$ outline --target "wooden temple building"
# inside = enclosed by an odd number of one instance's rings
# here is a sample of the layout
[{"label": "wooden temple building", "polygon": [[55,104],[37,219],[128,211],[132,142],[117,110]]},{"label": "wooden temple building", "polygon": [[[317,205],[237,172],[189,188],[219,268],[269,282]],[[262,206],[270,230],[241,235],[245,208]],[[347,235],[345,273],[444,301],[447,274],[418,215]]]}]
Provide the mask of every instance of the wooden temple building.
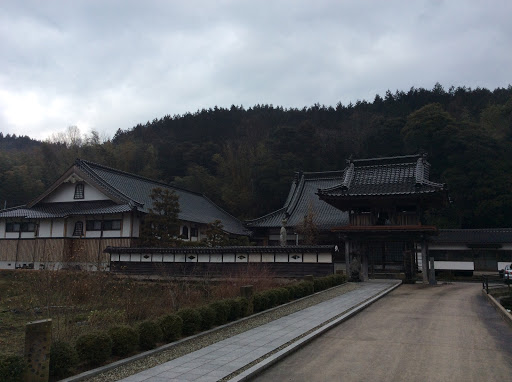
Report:
[{"label": "wooden temple building", "polygon": [[418,265],[422,271],[424,282],[428,282],[427,250],[430,237],[439,233],[435,226],[424,225],[422,219],[423,213],[426,209],[443,205],[448,199],[445,185],[433,182],[429,180],[430,167],[425,154],[394,157],[348,160],[341,184],[328,188],[318,189],[317,194],[320,199],[342,211],[348,211],[348,224],[333,227],[332,231],[338,234],[340,243],[344,243],[346,271],[350,274],[351,262],[360,262],[361,279],[367,280],[369,270],[382,269],[397,267],[405,270],[406,278],[412,278]]}]

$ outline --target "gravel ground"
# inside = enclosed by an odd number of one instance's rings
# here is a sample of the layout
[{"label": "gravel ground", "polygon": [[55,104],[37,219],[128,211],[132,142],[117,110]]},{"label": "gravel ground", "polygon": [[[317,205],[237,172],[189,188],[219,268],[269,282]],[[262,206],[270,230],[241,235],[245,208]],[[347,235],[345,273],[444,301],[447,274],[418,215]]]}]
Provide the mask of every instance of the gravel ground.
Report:
[{"label": "gravel ground", "polygon": [[116,381],[150,368],[182,356],[230,337],[246,331],[295,312],[317,304],[348,292],[357,288],[357,284],[347,283],[287,304],[223,326],[181,341],[164,350],[104,372],[93,377],[84,380],[96,382],[103,382]]}]

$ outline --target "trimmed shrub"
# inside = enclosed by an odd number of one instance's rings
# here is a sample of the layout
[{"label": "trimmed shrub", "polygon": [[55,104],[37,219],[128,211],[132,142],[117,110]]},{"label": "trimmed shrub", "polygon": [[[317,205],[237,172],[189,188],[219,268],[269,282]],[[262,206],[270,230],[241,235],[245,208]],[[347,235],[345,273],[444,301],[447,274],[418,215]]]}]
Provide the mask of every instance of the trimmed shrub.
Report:
[{"label": "trimmed shrub", "polygon": [[299,289],[299,294],[298,298],[304,297],[314,293],[314,286],[313,282],[307,281],[302,281],[298,283],[297,286]]},{"label": "trimmed shrub", "polygon": [[238,319],[240,317],[241,313],[241,308],[238,300],[234,298],[226,300],[229,305],[230,309],[230,311],[228,317],[228,321],[234,321]]},{"label": "trimmed shrub", "polygon": [[121,356],[125,356],[132,353],[136,350],[139,343],[139,335],[137,331],[131,327],[127,326],[117,326],[109,329],[108,333],[112,340],[112,351],[113,355]]},{"label": "trimmed shrub", "polygon": [[324,290],[330,287],[330,284],[328,279],[326,278],[317,278],[316,280],[315,278],[313,282],[314,286],[314,291],[316,292]]},{"label": "trimmed shrub", "polygon": [[215,312],[215,324],[218,325],[222,325],[226,323],[227,323],[229,317],[230,311],[230,307],[229,303],[225,300],[221,300],[212,303],[209,305]]},{"label": "trimmed shrub", "polygon": [[290,300],[292,300],[298,298],[300,294],[299,291],[299,287],[298,289],[297,285],[288,285],[284,287],[289,292],[289,296]]},{"label": "trimmed shrub", "polygon": [[11,355],[7,356],[5,355],[0,357],[0,380],[4,382],[19,382],[23,381],[23,374],[27,366],[26,362],[22,356]]},{"label": "trimmed shrub", "polygon": [[160,327],[156,322],[147,320],[142,322],[137,326],[137,330],[139,335],[139,345],[142,350],[148,350],[152,349],[156,347],[157,343],[162,341],[162,331]]},{"label": "trimmed shrub", "polygon": [[177,315],[181,317],[183,321],[182,331],[183,335],[188,336],[193,334],[199,331],[201,326],[201,318],[200,314],[196,309],[190,308],[186,308],[177,312]]},{"label": "trimmed shrub", "polygon": [[240,314],[239,318],[242,318],[248,316],[250,313],[249,309],[250,307],[250,303],[248,299],[246,298],[240,297],[236,299],[238,301],[240,308]]},{"label": "trimmed shrub", "polygon": [[175,314],[170,314],[161,318],[159,322],[160,327],[162,331],[164,341],[169,343],[175,341],[181,337],[183,326],[183,319],[179,315]]},{"label": "trimmed shrub", "polygon": [[269,301],[269,305],[268,308],[271,308],[277,305],[278,305],[279,295],[276,289],[271,289],[265,292],[268,296]]},{"label": "trimmed shrub", "polygon": [[269,308],[270,304],[269,295],[264,292],[260,292],[253,295],[253,308],[255,313],[260,312],[265,310]]},{"label": "trimmed shrub", "polygon": [[290,301],[290,293],[288,289],[284,288],[279,288],[275,291],[277,291],[278,299],[278,303],[279,305],[284,304]]},{"label": "trimmed shrub", "polygon": [[202,306],[197,309],[199,312],[201,316],[201,330],[207,330],[211,328],[215,323],[216,319],[216,314],[214,309],[210,306]]},{"label": "trimmed shrub", "polygon": [[59,378],[59,379],[70,375],[73,368],[78,362],[78,355],[75,349],[68,343],[64,341],[56,341],[51,344],[50,352],[49,373],[52,376]]},{"label": "trimmed shrub", "polygon": [[112,341],[106,332],[94,332],[82,335],[77,340],[75,346],[77,352],[80,360],[85,362],[90,365],[95,366],[99,365],[107,361],[112,354]]}]

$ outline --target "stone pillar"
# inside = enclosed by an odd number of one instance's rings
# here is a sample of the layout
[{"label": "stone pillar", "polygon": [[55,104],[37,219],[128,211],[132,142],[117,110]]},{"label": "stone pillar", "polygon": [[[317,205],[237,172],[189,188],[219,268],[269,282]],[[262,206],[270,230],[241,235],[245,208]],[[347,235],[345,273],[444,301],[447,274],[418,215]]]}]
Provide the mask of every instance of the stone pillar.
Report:
[{"label": "stone pillar", "polygon": [[346,272],[347,280],[349,280],[351,276],[350,265],[350,244],[346,237],[345,240],[345,256]]},{"label": "stone pillar", "polygon": [[422,267],[422,276],[423,282],[424,284],[428,284],[428,269],[427,248],[427,244],[426,240],[423,240],[421,244]]},{"label": "stone pillar", "polygon": [[52,319],[46,319],[43,320],[26,323],[25,340],[25,357],[28,367],[27,371],[25,372],[24,379],[25,382],[47,382],[49,378],[49,366],[52,326]]},{"label": "stone pillar", "polygon": [[434,258],[430,258],[429,261],[430,262],[429,267],[429,284],[431,285],[435,285],[437,284],[435,274],[435,267]]}]

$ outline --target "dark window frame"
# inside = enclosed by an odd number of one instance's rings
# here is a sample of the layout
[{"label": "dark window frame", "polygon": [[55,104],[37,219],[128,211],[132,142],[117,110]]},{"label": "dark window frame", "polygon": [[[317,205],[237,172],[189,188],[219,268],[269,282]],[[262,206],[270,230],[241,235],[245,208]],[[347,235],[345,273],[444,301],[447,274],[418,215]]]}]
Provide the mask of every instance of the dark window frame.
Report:
[{"label": "dark window frame", "polygon": [[32,222],[7,222],[6,225],[6,231],[7,233],[20,232],[35,232],[36,230],[36,223]]},{"label": "dark window frame", "polygon": [[83,183],[79,183],[75,185],[74,199],[84,199],[84,188],[85,188]]},{"label": "dark window frame", "polygon": [[110,219],[108,220],[87,220],[86,223],[86,230],[89,231],[120,231],[122,227],[121,220],[122,219]]},{"label": "dark window frame", "polygon": [[76,221],[74,227],[74,228],[72,236],[78,236],[80,237],[84,235],[84,226],[83,221]]}]

